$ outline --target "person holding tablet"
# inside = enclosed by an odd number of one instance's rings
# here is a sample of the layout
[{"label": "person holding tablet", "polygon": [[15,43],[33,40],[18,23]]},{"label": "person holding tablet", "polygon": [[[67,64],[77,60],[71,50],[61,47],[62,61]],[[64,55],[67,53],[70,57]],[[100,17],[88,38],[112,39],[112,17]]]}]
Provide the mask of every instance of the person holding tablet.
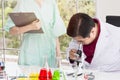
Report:
[{"label": "person holding tablet", "polygon": [[[41,66],[41,68],[44,64],[44,56],[47,56],[48,63],[50,67],[56,67],[56,57],[60,57],[60,52],[59,37],[60,36],[66,33],[66,29],[61,17],[55,0],[18,0],[17,3],[16,7],[14,8],[13,12],[34,12],[36,16],[38,19],[27,25],[21,27],[15,26],[15,25],[11,19],[9,18],[4,28],[7,31],[11,34],[14,35],[18,35],[23,34],[23,38],[22,43],[20,50],[19,59],[18,64],[21,65],[28,65]],[[41,29],[42,27],[43,33],[25,33],[31,30],[37,30]]]}]

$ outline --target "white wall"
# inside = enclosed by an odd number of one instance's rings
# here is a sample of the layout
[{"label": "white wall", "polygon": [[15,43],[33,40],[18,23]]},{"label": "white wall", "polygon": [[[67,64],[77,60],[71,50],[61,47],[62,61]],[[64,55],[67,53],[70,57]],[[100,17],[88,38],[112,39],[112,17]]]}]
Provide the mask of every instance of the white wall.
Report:
[{"label": "white wall", "polygon": [[100,18],[102,21],[106,21],[105,17],[107,16],[105,15],[115,15],[120,16],[120,0],[96,0],[96,17]]}]

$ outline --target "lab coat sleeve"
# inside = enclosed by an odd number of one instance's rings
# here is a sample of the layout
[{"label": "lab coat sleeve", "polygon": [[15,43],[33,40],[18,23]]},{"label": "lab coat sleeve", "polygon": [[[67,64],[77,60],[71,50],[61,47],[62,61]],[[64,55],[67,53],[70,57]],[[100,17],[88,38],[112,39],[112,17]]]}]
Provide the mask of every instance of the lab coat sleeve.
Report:
[{"label": "lab coat sleeve", "polygon": [[66,33],[66,28],[62,19],[60,15],[58,7],[56,2],[54,0],[54,6],[55,4],[54,9],[54,25],[53,32],[56,37],[60,36],[61,35]]},{"label": "lab coat sleeve", "polygon": [[9,32],[10,28],[14,26],[15,26],[15,25],[11,19],[9,17],[6,23],[3,28],[5,31]]},{"label": "lab coat sleeve", "polygon": [[[8,18],[3,28],[5,31],[9,32],[10,28],[12,28],[14,25],[15,27],[15,25],[9,16],[8,17]],[[19,0],[18,0],[16,5],[12,12],[21,12],[23,10],[23,6],[22,5],[23,1]]]},{"label": "lab coat sleeve", "polygon": [[76,40],[72,39],[69,44],[68,48],[66,50],[67,56],[67,60],[69,57],[69,53],[71,49],[75,49],[78,50],[79,46],[79,45]]}]

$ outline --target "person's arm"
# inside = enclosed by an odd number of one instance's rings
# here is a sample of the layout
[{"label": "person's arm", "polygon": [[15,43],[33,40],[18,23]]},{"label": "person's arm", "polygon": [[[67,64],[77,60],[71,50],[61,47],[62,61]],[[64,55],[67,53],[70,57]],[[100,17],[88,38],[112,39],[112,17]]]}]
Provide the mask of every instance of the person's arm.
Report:
[{"label": "person's arm", "polygon": [[60,49],[60,45],[58,37],[56,40],[56,57],[61,57]]},{"label": "person's arm", "polygon": [[40,21],[38,20],[34,21],[32,23],[22,27],[13,26],[15,27],[10,28],[10,32],[9,30],[10,34],[14,35],[18,35],[26,32],[32,30],[39,30],[41,28],[40,23]]},{"label": "person's arm", "polygon": [[58,63],[57,67],[60,67],[61,62],[61,58],[60,47],[59,38],[57,38],[56,41],[56,55],[57,65]]},{"label": "person's arm", "polygon": [[58,37],[66,33],[66,28],[61,16],[60,15],[59,9],[57,4],[55,0],[50,0],[53,1],[53,13],[54,11],[53,15],[54,13],[53,20],[54,25],[53,30],[53,34],[57,37]]}]

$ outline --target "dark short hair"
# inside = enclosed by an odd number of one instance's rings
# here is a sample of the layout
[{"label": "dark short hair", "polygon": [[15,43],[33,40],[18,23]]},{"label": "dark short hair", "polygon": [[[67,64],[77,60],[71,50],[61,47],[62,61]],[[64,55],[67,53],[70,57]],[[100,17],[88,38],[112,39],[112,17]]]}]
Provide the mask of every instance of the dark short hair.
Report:
[{"label": "dark short hair", "polygon": [[67,28],[67,35],[70,35],[68,36],[73,37],[82,36],[83,38],[88,37],[92,28],[95,27],[95,23],[93,19],[88,15],[84,13],[77,13],[73,15],[70,20]]}]

